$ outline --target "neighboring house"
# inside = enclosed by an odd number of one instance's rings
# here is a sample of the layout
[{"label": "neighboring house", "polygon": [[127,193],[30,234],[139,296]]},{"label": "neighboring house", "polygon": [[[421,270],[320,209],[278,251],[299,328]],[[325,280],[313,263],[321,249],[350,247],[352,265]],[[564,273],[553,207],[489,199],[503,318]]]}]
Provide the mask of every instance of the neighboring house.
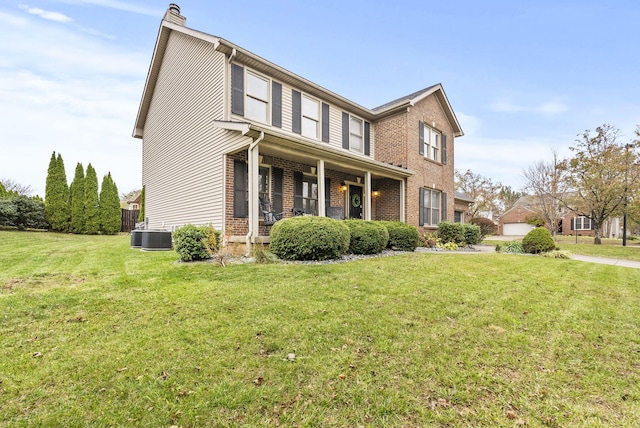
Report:
[{"label": "neighboring house", "polygon": [[476,201],[465,194],[465,193],[456,191],[454,195],[454,217],[453,221],[457,223],[468,223],[471,218],[471,215],[469,211],[472,204]]},{"label": "neighboring house", "polygon": [[454,198],[454,140],[463,133],[441,85],[437,84],[373,109],[363,107],[221,38],[188,28],[178,7],[172,4],[162,20],[132,136],[142,139],[143,181],[145,188],[145,212],[150,228],[174,228],[187,224],[209,224],[228,235],[232,241],[265,242],[268,238],[271,222],[262,211],[263,201],[267,201],[273,214],[289,217],[301,214],[348,218],[404,221],[423,230],[436,227],[441,220],[453,221],[457,204]]},{"label": "neighboring house", "polygon": [[141,205],[141,191],[137,190],[131,192],[123,197],[121,201],[121,208],[129,210],[139,210]]},{"label": "neighboring house", "polygon": [[513,207],[503,213],[498,222],[498,234],[506,236],[522,236],[527,234],[531,230],[536,227],[527,223],[536,213],[534,209],[530,205],[532,201],[531,197],[526,196],[521,198],[515,203]]},{"label": "neighboring house", "polygon": [[[527,223],[532,217],[536,215],[535,200],[534,196],[524,196],[517,201],[512,208],[508,210],[500,217],[499,224],[499,234],[507,236],[522,236],[526,234],[535,227]],[[592,222],[590,218],[586,216],[577,214],[563,210],[558,215],[558,228],[557,233],[563,235],[573,235],[594,236],[594,232]],[[621,223],[618,218],[613,218],[603,224],[602,237],[618,238],[622,236]]]}]

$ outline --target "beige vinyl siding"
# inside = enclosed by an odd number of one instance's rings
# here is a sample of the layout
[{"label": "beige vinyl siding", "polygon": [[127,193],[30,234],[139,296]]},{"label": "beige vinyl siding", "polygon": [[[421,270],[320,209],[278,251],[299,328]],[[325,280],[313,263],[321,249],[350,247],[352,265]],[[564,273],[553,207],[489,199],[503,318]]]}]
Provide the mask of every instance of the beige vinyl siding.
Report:
[{"label": "beige vinyl siding", "polygon": [[212,120],[223,119],[224,105],[225,59],[223,54],[215,51],[212,44],[178,32],[172,32],[167,47],[150,107],[143,135],[143,183],[146,187],[146,215],[149,219],[149,227],[169,229],[189,223],[198,224],[210,224],[219,229],[223,227],[224,191],[224,154],[230,146],[244,143],[235,140],[248,140],[226,131],[211,126]]},{"label": "beige vinyl siding", "polygon": [[297,136],[298,134],[292,133],[292,87],[283,84],[282,95],[282,131],[290,133]]}]

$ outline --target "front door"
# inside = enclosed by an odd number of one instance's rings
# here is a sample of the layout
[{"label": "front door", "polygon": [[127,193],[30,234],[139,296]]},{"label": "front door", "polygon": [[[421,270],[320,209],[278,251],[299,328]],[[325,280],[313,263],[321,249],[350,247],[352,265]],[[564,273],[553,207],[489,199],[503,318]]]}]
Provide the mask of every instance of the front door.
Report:
[{"label": "front door", "polygon": [[349,202],[348,200],[349,208],[349,218],[362,219],[362,203],[363,187],[354,185],[349,185]]}]

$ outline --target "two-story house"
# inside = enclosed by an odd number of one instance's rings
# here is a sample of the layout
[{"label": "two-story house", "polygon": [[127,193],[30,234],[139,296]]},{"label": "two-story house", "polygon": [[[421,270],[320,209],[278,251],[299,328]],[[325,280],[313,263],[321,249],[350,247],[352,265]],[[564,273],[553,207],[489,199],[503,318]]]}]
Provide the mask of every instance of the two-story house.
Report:
[{"label": "two-story house", "polygon": [[134,129],[133,136],[142,139],[142,180],[145,187],[145,212],[149,227],[171,229],[186,224],[210,224],[229,235],[231,240],[250,243],[267,241],[271,224],[264,215],[262,202],[268,202],[273,212],[288,217],[300,214],[352,218],[405,221],[422,229],[436,227],[440,220],[454,220],[454,139],[463,133],[441,85],[435,85],[372,109],[363,107],[221,38],[189,28],[177,5],[171,4],[161,23]]}]

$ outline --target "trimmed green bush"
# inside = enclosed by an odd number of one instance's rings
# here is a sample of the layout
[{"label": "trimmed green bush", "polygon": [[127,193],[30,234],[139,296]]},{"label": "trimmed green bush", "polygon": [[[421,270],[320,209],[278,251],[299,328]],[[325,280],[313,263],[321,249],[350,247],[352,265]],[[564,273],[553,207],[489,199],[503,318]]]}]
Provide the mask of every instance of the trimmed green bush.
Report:
[{"label": "trimmed green bush", "polygon": [[271,227],[269,250],[280,258],[286,260],[318,260],[337,259],[346,253],[349,247],[350,237],[349,229],[345,223],[328,217],[304,216],[299,216],[278,221]]},{"label": "trimmed green bush", "polygon": [[465,235],[463,225],[460,223],[456,223],[443,221],[438,224],[438,229],[437,234],[443,244],[454,243],[458,245],[465,243]]},{"label": "trimmed green bush", "polygon": [[28,228],[33,229],[46,229],[48,225],[45,219],[45,207],[43,202],[35,198],[31,198],[23,195],[19,195],[11,198],[0,198],[0,226],[6,226],[15,227],[19,230],[24,230]]},{"label": "trimmed green bush", "polygon": [[180,259],[185,262],[203,260],[212,257],[206,244],[211,241],[211,233],[215,234],[215,241],[218,245],[220,241],[220,232],[215,230],[209,226],[195,226],[190,224],[181,227],[172,233],[173,245],[176,252],[180,255]]},{"label": "trimmed green bush", "polygon": [[479,244],[482,240],[481,227],[473,224],[463,224],[464,237],[466,245],[471,246]]},{"label": "trimmed green bush", "polygon": [[389,240],[387,244],[387,248],[403,251],[413,251],[417,248],[420,239],[420,235],[415,227],[398,221],[378,221],[386,227],[389,234]]},{"label": "trimmed green bush", "polygon": [[389,234],[387,228],[383,225],[377,222],[353,219],[344,221],[348,227],[350,232],[350,238],[349,251],[354,254],[376,254],[381,252],[385,249],[389,239]]},{"label": "trimmed green bush", "polygon": [[532,254],[544,253],[555,249],[555,243],[549,231],[543,227],[539,227],[530,231],[523,239],[522,244],[525,251]]},{"label": "trimmed green bush", "polygon": [[479,226],[481,230],[481,237],[483,240],[485,236],[490,235],[496,234],[498,229],[496,224],[490,219],[482,217],[473,217],[468,223]]}]

